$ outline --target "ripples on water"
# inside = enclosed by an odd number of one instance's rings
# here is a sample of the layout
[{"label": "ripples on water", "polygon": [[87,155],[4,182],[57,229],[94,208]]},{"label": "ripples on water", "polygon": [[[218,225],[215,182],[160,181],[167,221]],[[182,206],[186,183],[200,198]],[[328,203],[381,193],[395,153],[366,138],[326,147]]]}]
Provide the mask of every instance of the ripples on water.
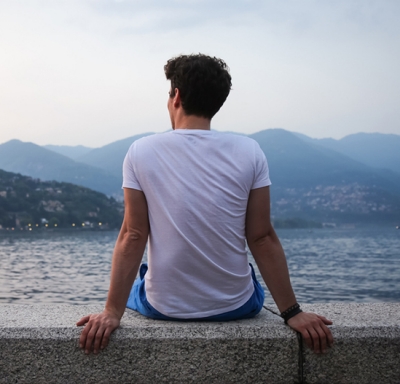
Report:
[{"label": "ripples on water", "polygon": [[[345,301],[350,302],[367,302],[400,301],[400,231],[390,228],[380,229],[324,229],[311,231],[307,230],[282,230],[278,233],[286,253],[293,286],[299,301],[304,303]],[[272,303],[271,298],[266,299]]]},{"label": "ripples on water", "polygon": [[50,232],[15,234],[5,236],[0,233],[0,302],[7,303],[13,302],[20,303],[85,303],[105,300],[108,287],[112,252],[118,233],[114,232],[77,232],[73,233],[69,232]]},{"label": "ripples on water", "polygon": [[[338,229],[304,230],[280,230],[278,234],[285,250],[291,275],[292,283],[298,299],[301,303],[349,301],[356,302],[400,301],[400,232],[390,228],[381,229],[360,229],[342,230]],[[70,232],[11,233],[0,232],[0,303],[85,303],[104,302],[107,294],[112,253],[118,232],[86,232],[82,231]],[[267,292],[266,301],[271,303],[272,299]],[[257,269],[256,274],[261,279]]]}]

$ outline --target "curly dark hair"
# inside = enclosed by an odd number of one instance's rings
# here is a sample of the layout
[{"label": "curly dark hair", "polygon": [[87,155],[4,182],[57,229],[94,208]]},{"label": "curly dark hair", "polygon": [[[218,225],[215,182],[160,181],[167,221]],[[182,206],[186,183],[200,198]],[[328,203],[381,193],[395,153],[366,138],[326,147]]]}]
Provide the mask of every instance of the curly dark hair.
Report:
[{"label": "curly dark hair", "polygon": [[183,55],[170,59],[164,67],[166,78],[171,81],[171,88],[170,97],[175,97],[175,88],[179,89],[183,109],[187,115],[194,115],[210,119],[217,113],[224,103],[231,89],[231,78],[227,64],[222,59],[201,54],[194,54],[190,55]]}]

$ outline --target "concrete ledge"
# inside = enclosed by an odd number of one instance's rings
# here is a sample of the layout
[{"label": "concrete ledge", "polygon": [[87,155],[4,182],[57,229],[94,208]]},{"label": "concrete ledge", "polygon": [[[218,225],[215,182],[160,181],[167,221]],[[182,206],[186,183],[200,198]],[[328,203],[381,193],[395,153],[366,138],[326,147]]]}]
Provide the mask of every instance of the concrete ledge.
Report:
[{"label": "concrete ledge", "polygon": [[337,304],[303,305],[304,310],[322,314],[333,321],[332,331],[335,338],[335,346],[325,355],[315,355],[305,347],[303,353],[303,377],[308,384],[315,383],[321,384],[326,383],[373,383],[377,384],[390,383],[400,384],[400,303],[354,304]]},{"label": "concrete ledge", "polygon": [[87,356],[77,347],[80,329],[74,326],[77,320],[88,313],[101,311],[102,306],[37,305],[0,305],[0,383],[218,383],[400,383],[400,304],[326,304],[302,306],[307,310],[318,312],[333,320],[332,331],[336,341],[335,346],[325,355],[316,355],[301,347],[295,333],[288,328],[279,317],[264,309],[255,319],[223,323],[190,322],[192,323],[156,321],[144,318],[132,311],[126,311],[120,328],[116,331],[108,348],[100,354]]}]

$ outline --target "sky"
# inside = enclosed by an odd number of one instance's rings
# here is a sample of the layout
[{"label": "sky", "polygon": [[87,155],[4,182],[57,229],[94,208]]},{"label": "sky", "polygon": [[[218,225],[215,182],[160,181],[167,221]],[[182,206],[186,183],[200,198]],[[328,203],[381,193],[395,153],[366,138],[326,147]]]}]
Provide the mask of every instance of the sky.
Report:
[{"label": "sky", "polygon": [[212,128],[223,131],[233,131],[249,134],[268,128],[282,128],[317,138],[330,137],[338,139],[350,134],[360,132],[400,133],[400,1],[392,0],[163,0],[0,0],[0,144],[15,138],[40,144],[100,146],[144,132],[162,132],[171,128],[166,106],[169,88],[163,69],[167,59],[180,54],[203,53],[225,59],[232,76],[232,90],[225,104],[213,120]]}]

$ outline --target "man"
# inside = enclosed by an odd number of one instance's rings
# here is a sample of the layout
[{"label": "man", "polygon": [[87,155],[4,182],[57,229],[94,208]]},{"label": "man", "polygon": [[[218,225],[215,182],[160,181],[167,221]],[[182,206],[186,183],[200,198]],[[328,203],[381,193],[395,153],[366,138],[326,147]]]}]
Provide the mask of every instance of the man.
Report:
[{"label": "man", "polygon": [[[146,137],[134,142],[126,156],[123,167],[123,183],[125,203],[125,216],[113,255],[110,288],[105,308],[102,313],[85,316],[76,325],[86,325],[80,337],[80,345],[88,354],[92,350],[96,353],[107,346],[110,335],[119,325],[126,306],[154,319],[221,321],[254,317],[261,309],[265,295],[247,260],[246,241],[259,268],[260,272],[287,324],[302,335],[306,343],[317,353],[324,352],[334,341],[327,325],[333,324],[321,315],[301,312],[292,289],[284,252],[270,221],[269,173],[265,156],[256,142],[246,137],[210,131],[211,120],[226,100],[231,88],[231,79],[226,65],[222,60],[199,54],[179,56],[168,61],[164,68],[167,79],[171,81],[168,105],[173,131]],[[134,283],[148,239],[148,265],[142,265],[139,278]]]}]

